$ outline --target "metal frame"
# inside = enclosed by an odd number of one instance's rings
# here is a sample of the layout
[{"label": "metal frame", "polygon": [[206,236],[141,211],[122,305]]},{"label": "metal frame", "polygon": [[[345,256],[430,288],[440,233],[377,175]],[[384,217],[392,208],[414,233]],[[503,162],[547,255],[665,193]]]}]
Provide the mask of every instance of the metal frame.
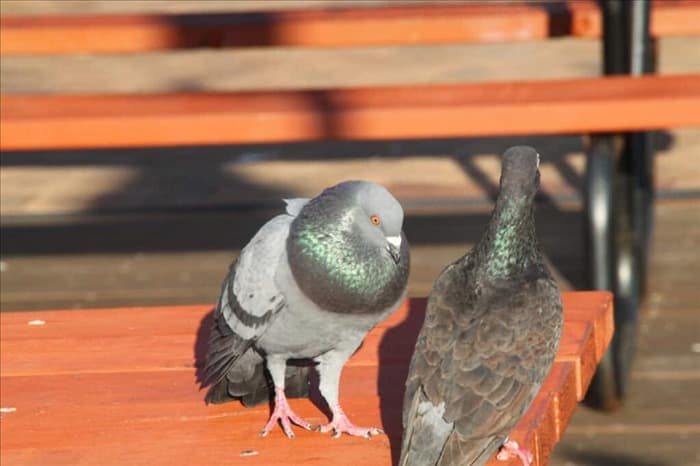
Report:
[{"label": "metal frame", "polygon": [[[603,409],[615,409],[624,398],[635,348],[640,300],[646,287],[646,264],[653,220],[653,145],[650,131],[597,135],[592,137],[587,160],[586,221],[590,279],[592,288],[611,290],[615,296],[615,333],[611,344],[601,362],[589,390],[589,400]],[[603,19],[603,70],[606,75],[640,75],[652,71],[651,42],[649,27],[650,4],[648,0],[629,1],[623,0],[607,0],[602,3]]]}]

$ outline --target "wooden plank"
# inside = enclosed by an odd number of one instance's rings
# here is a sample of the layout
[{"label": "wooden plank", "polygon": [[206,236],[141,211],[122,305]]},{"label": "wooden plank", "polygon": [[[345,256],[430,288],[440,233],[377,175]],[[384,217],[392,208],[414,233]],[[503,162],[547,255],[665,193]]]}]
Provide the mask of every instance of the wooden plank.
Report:
[{"label": "wooden plank", "polygon": [[[551,416],[554,423],[553,430],[554,430],[553,437],[549,440],[555,442],[561,440],[578,403],[580,400],[577,394],[578,389],[577,384],[576,367],[573,363],[560,361],[555,363],[541,390],[554,393],[554,398],[551,407],[552,412]],[[551,389],[548,384],[552,384]]]},{"label": "wooden plank", "polygon": [[[700,35],[700,3],[696,0],[657,0],[652,3],[650,19],[650,34],[655,37]],[[602,16],[598,4],[592,0],[575,0],[569,2],[571,18],[571,35],[583,38],[599,38],[602,33]]]},{"label": "wooden plank", "polygon": [[[257,450],[262,464],[323,464],[331,455],[319,455],[318,450],[326,441],[332,453],[357,460],[366,460],[373,456],[386,459],[390,453],[386,437],[369,442],[363,439],[341,438],[339,443],[331,442],[329,436],[296,429],[297,437],[292,444],[276,429],[265,440],[256,437],[269,413],[267,406],[247,410],[236,403],[219,406],[205,406],[192,381],[192,373],[177,373],[88,375],[80,378],[69,376],[3,378],[3,403],[12,402],[17,411],[3,416],[1,461],[5,464],[56,464],[61,462],[57,453],[70,456],[69,464],[216,464],[225,458],[227,464],[243,464],[252,460],[238,456],[242,450]],[[361,423],[382,425],[376,395],[372,397],[343,397],[346,411]],[[309,400],[291,400],[293,409],[312,422],[322,422],[325,418]],[[344,378],[363,378],[362,374],[350,372]],[[20,461],[11,461],[24,455],[30,456]]]},{"label": "wooden plank", "polygon": [[585,395],[588,386],[594,374],[598,359],[596,359],[595,339],[593,335],[593,327],[590,323],[580,323],[570,322],[565,326],[566,330],[566,338],[562,337],[558,355],[559,360],[571,362],[575,365],[576,381],[576,396],[578,400],[582,400]]},{"label": "wooden plank", "polygon": [[[3,348],[0,358],[3,375],[52,375],[78,373],[102,373],[168,371],[190,371],[205,348],[209,327],[208,315],[213,307],[207,305],[100,310],[50,311],[0,313]],[[424,299],[404,305],[369,334],[364,343],[348,364],[362,366],[373,365],[379,358],[384,363],[408,363],[414,343],[423,321]],[[568,305],[564,314],[567,322],[557,358],[575,363],[578,371],[589,367],[581,362],[581,358],[599,359],[595,351],[595,322],[604,319],[599,313],[592,314],[589,321],[582,321],[579,312],[570,320]],[[602,293],[590,293],[585,296],[583,302],[596,299],[601,302]],[[591,376],[590,369],[578,378],[584,381]],[[391,351],[382,352],[382,344],[391,345]],[[32,321],[42,321],[44,325],[28,325]],[[569,292],[562,295],[570,301]]]},{"label": "wooden plank", "polygon": [[[148,372],[153,371],[190,371],[202,356],[200,352],[206,343],[207,327],[204,331],[173,335],[134,334],[129,336],[107,337],[98,334],[82,337],[69,336],[52,338],[5,340],[3,344],[3,353],[0,360],[3,366],[3,373],[7,375],[50,375],[80,373]],[[364,344],[350,360],[349,365],[365,366],[374,365],[379,358],[384,363],[408,364],[418,330],[413,331],[402,325],[399,336],[393,327],[388,329],[378,328],[367,337]],[[595,357],[593,334],[586,324],[572,324],[565,330],[557,359],[574,362],[578,371],[583,371],[579,378],[582,382],[590,378],[596,360],[588,361]],[[380,356],[382,340],[391,337],[392,351],[385,351]],[[115,359],[115,353],[121,355]]]},{"label": "wooden plank", "polygon": [[[170,340],[169,350],[185,361],[191,359],[197,327],[211,306],[75,311],[53,311],[1,314],[2,357],[0,392],[4,407],[16,409],[2,414],[0,458],[4,464],[201,464],[226,459],[227,464],[250,464],[251,458],[239,456],[244,449],[258,452],[254,460],[269,464],[390,464],[400,445],[403,384],[412,347],[395,347],[396,340],[416,338],[426,300],[413,300],[372,332],[362,349],[344,371],[341,386],[341,397],[346,411],[358,424],[383,426],[389,435],[369,440],[344,437],[334,442],[319,433],[299,430],[293,444],[276,430],[263,440],[256,435],[268,416],[268,406],[246,409],[236,403],[206,407],[195,381],[194,367],[168,371],[166,365],[138,372],[127,370],[130,350],[148,359],[151,353],[166,357],[148,337]],[[576,406],[577,364],[569,359],[556,362],[535,401],[510,437],[531,448],[538,465],[544,465]],[[592,346],[596,327],[609,334],[605,322],[611,323],[612,308],[609,292],[583,293],[564,293],[566,330],[561,347],[564,353],[586,334]],[[316,407],[318,395],[311,400],[291,400],[292,408],[313,423],[326,419]],[[75,358],[86,360],[92,355],[112,371],[83,371],[67,362]],[[69,370],[46,372],[45,360],[52,351],[62,357]],[[119,347],[119,341],[138,337],[143,341],[139,349]],[[95,340],[112,350],[109,360],[96,353]],[[393,352],[406,353],[400,358],[386,356]],[[43,320],[44,325],[28,325],[29,321]],[[587,351],[583,357],[595,357],[595,351]],[[34,360],[21,370],[22,360]],[[518,461],[488,464],[516,465]],[[389,351],[381,345],[391,343]],[[12,346],[27,342],[25,347]],[[180,338],[189,334],[189,341]]]},{"label": "wooden plank", "polygon": [[[244,47],[257,46],[315,47],[415,45],[503,42],[544,39],[567,34],[588,38],[598,38],[601,33],[600,11],[595,1],[576,0],[567,2],[529,4],[525,3],[415,6],[360,7],[232,14],[186,14],[80,15],[13,17],[0,17],[0,55],[24,55],[94,53],[128,53],[206,47]],[[651,31],[654,36],[700,35],[700,6],[696,0],[657,0],[652,4]]]},{"label": "wooden plank", "polygon": [[[33,457],[20,464],[56,464],[57,452],[81,458],[83,463],[113,464],[128,458],[135,463],[167,464],[201,463],[205,460],[226,457],[235,465],[246,460],[237,456],[241,450],[257,450],[265,464],[322,464],[335,454],[349,455],[348,459],[338,458],[332,464],[349,464],[364,458],[357,455],[370,454],[376,458],[371,464],[390,464],[388,440],[395,446],[400,439],[401,383],[394,383],[397,392],[383,392],[396,400],[388,411],[376,394],[358,395],[354,386],[348,386],[347,381],[365,380],[368,375],[364,368],[350,368],[343,376],[341,395],[346,412],[358,423],[381,426],[394,434],[388,439],[380,437],[369,441],[344,437],[337,443],[320,434],[296,429],[297,437],[290,452],[289,440],[276,430],[266,439],[258,439],[257,434],[269,414],[269,406],[246,409],[236,403],[216,406],[204,406],[201,393],[195,390],[188,373],[119,374],[92,374],[81,377],[67,376],[40,377],[36,376],[3,378],[3,401],[16,408],[15,412],[4,415],[2,425],[2,462],[31,453]],[[511,437],[538,453],[538,443],[546,436],[553,444],[552,391],[542,391]],[[292,408],[310,422],[319,423],[327,419],[312,402],[307,400],[291,400]],[[552,373],[558,376],[572,370],[572,365],[558,362]],[[326,454],[315,453],[327,441]],[[559,390],[559,385],[551,383],[546,390]],[[369,453],[352,451],[353,447],[359,450],[371,449]],[[376,392],[376,380],[371,388]],[[42,422],[48,418],[55,422]],[[120,447],[123,451],[115,455]]]},{"label": "wooden plank", "polygon": [[0,150],[27,150],[284,142],[318,140],[419,138],[546,134],[646,130],[700,125],[700,74],[634,77],[611,77],[569,80],[430,86],[415,86],[313,91],[140,95],[5,95],[0,97]]},{"label": "wooden plank", "polygon": [[602,300],[598,291],[579,291],[575,295],[568,293],[562,293],[563,306],[567,310],[565,316],[568,322],[582,322],[593,321],[596,353],[595,359],[600,360],[604,353],[612,338],[614,329],[613,314],[608,310],[613,308],[613,297],[612,293],[606,293],[605,298]]},{"label": "wooden plank", "polygon": [[477,4],[473,5],[452,5],[336,8],[237,14],[128,15],[37,16],[29,17],[4,17],[0,19],[0,51],[2,55],[147,52],[159,50],[204,47],[290,46],[299,47],[372,46],[482,42],[499,42],[542,39],[549,36],[552,20],[549,15],[557,12],[557,19],[565,19],[563,5],[548,6],[520,4],[502,5]]}]

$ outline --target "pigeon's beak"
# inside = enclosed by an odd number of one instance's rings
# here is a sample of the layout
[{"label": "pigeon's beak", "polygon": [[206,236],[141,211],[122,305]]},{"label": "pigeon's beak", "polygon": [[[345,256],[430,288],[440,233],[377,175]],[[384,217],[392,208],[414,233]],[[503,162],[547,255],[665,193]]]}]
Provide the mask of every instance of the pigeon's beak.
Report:
[{"label": "pigeon's beak", "polygon": [[387,237],[387,244],[386,249],[387,251],[397,265],[400,261],[400,248],[402,239],[400,235],[396,236],[391,236]]}]

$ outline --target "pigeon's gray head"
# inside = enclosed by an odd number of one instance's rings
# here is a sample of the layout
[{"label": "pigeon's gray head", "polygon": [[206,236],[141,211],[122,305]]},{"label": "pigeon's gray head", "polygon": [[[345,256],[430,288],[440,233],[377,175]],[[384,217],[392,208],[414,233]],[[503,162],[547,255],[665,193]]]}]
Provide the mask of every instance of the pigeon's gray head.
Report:
[{"label": "pigeon's gray head", "polygon": [[403,211],[397,200],[382,186],[367,181],[347,181],[327,189],[303,207],[291,226],[287,249],[291,269],[297,282],[306,295],[324,309],[341,312],[375,312],[385,309],[399,299],[405,288],[408,273],[409,259],[408,245],[402,232]]},{"label": "pigeon's gray head", "polygon": [[385,251],[395,262],[399,262],[401,246],[403,241],[402,236],[403,211],[398,201],[383,187],[373,183],[362,181],[351,181],[342,183],[334,188],[337,189],[350,191],[349,199],[352,204],[349,208],[350,217],[357,227],[366,241]]},{"label": "pigeon's gray head", "polygon": [[524,197],[529,200],[533,199],[539,187],[540,182],[539,163],[539,155],[535,149],[529,146],[515,146],[508,149],[502,156],[501,182],[501,196],[510,198],[517,197]]}]

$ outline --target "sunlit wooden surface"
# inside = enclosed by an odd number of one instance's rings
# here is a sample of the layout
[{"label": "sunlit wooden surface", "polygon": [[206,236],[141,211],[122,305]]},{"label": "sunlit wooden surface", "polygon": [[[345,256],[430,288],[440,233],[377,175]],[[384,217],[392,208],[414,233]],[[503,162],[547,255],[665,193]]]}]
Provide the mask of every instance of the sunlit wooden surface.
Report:
[{"label": "sunlit wooden surface", "polygon": [[[0,52],[3,56],[84,53],[131,53],[190,48],[270,46],[287,47],[316,47],[412,45],[507,42],[544,39],[561,36],[596,38],[601,36],[601,16],[599,6],[592,0],[572,0],[559,2],[524,2],[502,3],[485,1],[479,4],[408,5],[373,7],[366,4],[354,7],[249,13],[159,14],[103,14],[59,16],[3,16],[0,20]],[[657,0],[652,3],[651,31],[654,36],[700,35],[700,4],[693,0]]]},{"label": "sunlit wooden surface", "polygon": [[23,150],[214,144],[289,142],[321,140],[416,138],[580,133],[600,131],[628,131],[700,125],[700,74],[665,76],[619,77],[531,82],[484,83],[456,85],[388,87],[318,91],[201,93],[146,95],[4,95],[0,101],[0,150]]},{"label": "sunlit wooden surface", "polygon": [[[368,440],[345,436],[335,441],[328,435],[296,429],[297,438],[289,441],[278,429],[262,440],[256,436],[270,413],[267,405],[249,410],[236,403],[207,407],[196,381],[196,366],[205,348],[211,305],[67,311],[7,312],[0,314],[2,335],[1,370],[1,463],[20,465],[84,464],[305,464],[390,465],[400,446],[400,422],[403,387],[412,348],[423,318],[425,299],[414,299],[373,330],[347,365],[342,377],[341,398],[345,410],[357,424],[381,426],[388,434]],[[546,464],[554,444],[559,440],[611,337],[613,328],[611,296],[604,292],[564,292],[565,326],[559,354],[545,385],[511,438],[529,446],[539,464]],[[291,400],[293,409],[315,424],[324,421],[324,415],[311,400]]]}]

